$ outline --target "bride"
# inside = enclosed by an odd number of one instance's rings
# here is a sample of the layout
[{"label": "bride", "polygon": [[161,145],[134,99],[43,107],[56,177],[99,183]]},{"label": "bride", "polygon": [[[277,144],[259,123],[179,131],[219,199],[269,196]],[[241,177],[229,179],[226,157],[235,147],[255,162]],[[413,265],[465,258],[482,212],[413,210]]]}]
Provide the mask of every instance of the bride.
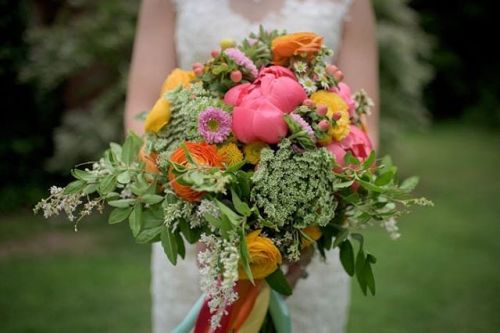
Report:
[{"label": "bride", "polygon": [[[376,100],[378,93],[377,55],[373,12],[369,0],[168,0],[142,0],[129,80],[127,103],[125,113],[126,127],[140,133],[143,125],[134,118],[138,113],[149,110],[156,100],[160,86],[168,73],[175,67],[190,69],[192,63],[202,61],[208,57],[207,51],[218,47],[218,41],[224,38],[241,39],[253,31],[257,31],[260,23],[267,29],[285,29],[289,32],[312,31],[325,37],[325,44],[336,51],[334,62],[344,71],[346,82],[355,90],[363,88]],[[338,252],[331,251],[325,264],[316,257],[303,261],[291,267],[286,276],[295,287],[294,293],[287,301],[291,312],[294,332],[342,332],[346,328],[350,290],[349,278],[344,272],[338,260]],[[194,248],[185,259],[174,266],[169,263],[160,245],[156,243],[153,247],[152,261],[153,333],[169,333],[185,316],[200,294]],[[368,126],[373,142],[377,142],[378,134],[377,115],[371,115]]]}]

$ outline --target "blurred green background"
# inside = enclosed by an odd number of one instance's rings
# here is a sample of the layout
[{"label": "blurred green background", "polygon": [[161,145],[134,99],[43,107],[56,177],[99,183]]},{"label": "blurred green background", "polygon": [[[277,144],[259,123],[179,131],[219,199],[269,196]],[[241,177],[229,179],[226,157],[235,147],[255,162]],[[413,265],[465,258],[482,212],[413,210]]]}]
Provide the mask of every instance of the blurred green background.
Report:
[{"label": "blurred green background", "polygon": [[[3,41],[0,50],[0,82],[4,106],[0,145],[0,332],[150,332],[149,247],[136,245],[126,228],[109,227],[100,216],[93,217],[74,234],[71,223],[56,219],[47,222],[33,216],[30,209],[45,194],[48,186],[67,180],[67,170],[76,163],[95,158],[111,140],[121,140],[123,102],[139,1],[55,0],[19,1],[0,0],[0,29]],[[392,154],[405,176],[417,173],[422,180],[417,192],[432,199],[437,206],[421,209],[401,220],[402,239],[392,242],[382,230],[374,230],[367,245],[379,258],[375,270],[379,293],[374,297],[363,297],[354,283],[348,332],[500,332],[500,244],[497,240],[500,185],[497,168],[500,163],[500,57],[494,46],[496,13],[493,1],[440,2],[427,0],[374,0],[378,23],[381,79],[383,150]]]}]

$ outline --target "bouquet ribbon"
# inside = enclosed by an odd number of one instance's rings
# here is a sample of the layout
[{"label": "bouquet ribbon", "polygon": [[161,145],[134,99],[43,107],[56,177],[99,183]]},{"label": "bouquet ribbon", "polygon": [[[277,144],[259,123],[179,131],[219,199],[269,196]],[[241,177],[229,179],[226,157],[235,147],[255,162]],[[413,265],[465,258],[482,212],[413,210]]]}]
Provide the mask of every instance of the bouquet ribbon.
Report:
[{"label": "bouquet ribbon", "polygon": [[237,282],[236,288],[239,296],[238,300],[230,306],[226,307],[222,316],[219,327],[215,329],[211,329],[210,324],[211,315],[206,295],[202,295],[193,306],[182,322],[171,332],[176,333],[189,333],[194,329],[194,333],[223,333],[227,332],[250,333],[258,332],[262,326],[268,311],[269,311],[277,333],[291,333],[291,320],[287,304],[282,296],[273,290],[263,280],[257,280],[254,285],[247,281],[242,280]]}]

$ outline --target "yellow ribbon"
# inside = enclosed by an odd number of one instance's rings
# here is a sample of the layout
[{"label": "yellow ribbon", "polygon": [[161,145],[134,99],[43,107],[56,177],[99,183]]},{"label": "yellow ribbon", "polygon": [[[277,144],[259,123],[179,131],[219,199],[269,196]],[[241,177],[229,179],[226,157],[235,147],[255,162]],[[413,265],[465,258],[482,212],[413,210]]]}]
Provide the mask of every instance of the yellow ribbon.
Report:
[{"label": "yellow ribbon", "polygon": [[259,331],[264,321],[267,311],[268,311],[271,291],[270,287],[265,282],[260,292],[256,299],[254,306],[245,322],[243,324],[238,332],[239,333],[254,333]]}]

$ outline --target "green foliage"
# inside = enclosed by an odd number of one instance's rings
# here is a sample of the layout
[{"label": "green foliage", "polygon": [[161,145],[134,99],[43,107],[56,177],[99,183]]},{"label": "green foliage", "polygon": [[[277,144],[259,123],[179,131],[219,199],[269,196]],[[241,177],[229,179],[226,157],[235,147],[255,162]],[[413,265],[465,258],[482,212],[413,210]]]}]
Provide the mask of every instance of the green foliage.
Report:
[{"label": "green foliage", "polygon": [[380,81],[381,140],[385,144],[389,144],[394,135],[404,129],[413,128],[421,128],[429,122],[429,115],[423,100],[423,92],[426,85],[433,76],[433,69],[429,63],[433,42],[430,36],[424,33],[419,24],[418,13],[409,7],[408,0],[375,0],[373,3],[377,19],[377,34],[379,47]]},{"label": "green foliage", "polygon": [[130,55],[135,31],[135,20],[138,8],[138,1],[122,1],[118,0],[102,1],[83,0],[79,1],[62,1],[52,8],[53,19],[44,24],[36,14],[40,15],[32,5],[32,23],[25,36],[30,48],[28,62],[20,74],[21,81],[32,82],[42,96],[62,88],[66,110],[61,126],[54,131],[55,146],[55,154],[48,164],[49,169],[61,171],[68,169],[78,162],[95,159],[106,147],[108,142],[120,140],[122,136],[123,106]]}]

